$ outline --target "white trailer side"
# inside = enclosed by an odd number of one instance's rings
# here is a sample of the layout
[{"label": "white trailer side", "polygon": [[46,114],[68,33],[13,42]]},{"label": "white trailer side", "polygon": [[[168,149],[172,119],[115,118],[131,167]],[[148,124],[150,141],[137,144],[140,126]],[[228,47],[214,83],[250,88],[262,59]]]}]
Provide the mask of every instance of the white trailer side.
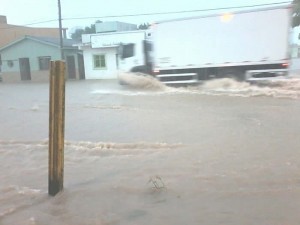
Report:
[{"label": "white trailer side", "polygon": [[[264,69],[264,64],[267,70],[269,65],[278,65],[272,69],[279,69],[280,65],[287,63],[289,56],[289,41],[291,17],[291,5],[279,7],[232,13],[220,14],[209,16],[180,19],[154,23],[152,36],[154,48],[154,70],[164,74],[169,75],[173,73],[189,73],[194,71],[198,76],[200,69],[206,68],[215,68],[216,73],[221,74],[221,68],[238,68],[244,72],[251,69]],[[252,68],[251,66],[257,66]]]}]

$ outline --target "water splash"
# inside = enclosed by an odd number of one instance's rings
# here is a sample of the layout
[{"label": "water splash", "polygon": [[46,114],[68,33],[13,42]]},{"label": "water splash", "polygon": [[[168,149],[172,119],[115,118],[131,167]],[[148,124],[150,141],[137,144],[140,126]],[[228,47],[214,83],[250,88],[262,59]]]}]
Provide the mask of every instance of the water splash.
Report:
[{"label": "water splash", "polygon": [[36,102],[35,105],[34,103],[30,109],[33,111],[38,111],[40,108],[38,104]]},{"label": "water splash", "polygon": [[183,145],[179,143],[171,144],[162,142],[150,143],[145,142],[129,143],[119,143],[99,142],[66,142],[66,146],[72,147],[73,148],[77,150],[142,150],[140,149],[146,150],[150,150],[157,149],[155,150],[164,149],[171,149],[179,147]]},{"label": "water splash", "polygon": [[153,77],[150,76],[142,73],[120,73],[118,77],[121,83],[128,85],[132,88],[136,88],[146,90],[164,90],[168,89],[168,87]]},{"label": "water splash", "polygon": [[115,91],[111,90],[96,90],[91,93],[96,94],[111,94],[111,93],[123,95],[154,95],[177,94],[197,94],[225,96],[248,97],[256,97],[260,96],[278,98],[300,99],[300,79],[294,78],[278,80],[272,80],[260,81],[256,83],[240,82],[230,78],[216,79],[205,81],[201,84],[184,87],[177,87],[167,86],[151,76],[139,73],[123,73],[119,75],[119,80],[123,83],[127,84],[124,89]]},{"label": "water splash", "polygon": [[197,87],[197,91],[204,94],[220,95],[239,96],[244,97],[265,96],[279,98],[285,98],[300,99],[300,80],[298,79],[276,80],[272,80],[259,83],[255,84],[251,84],[246,82],[240,82],[227,78],[222,79],[218,79],[206,82],[202,85]]},{"label": "water splash", "polygon": [[273,80],[261,82],[255,84],[251,84],[247,82],[240,82],[233,79],[227,78],[219,79],[210,80],[206,81],[199,85],[195,86],[190,86],[167,90],[171,93],[186,94],[199,94],[221,96],[249,97],[255,97],[262,96],[266,97],[283,98],[300,99],[300,80],[298,79],[277,80]]}]

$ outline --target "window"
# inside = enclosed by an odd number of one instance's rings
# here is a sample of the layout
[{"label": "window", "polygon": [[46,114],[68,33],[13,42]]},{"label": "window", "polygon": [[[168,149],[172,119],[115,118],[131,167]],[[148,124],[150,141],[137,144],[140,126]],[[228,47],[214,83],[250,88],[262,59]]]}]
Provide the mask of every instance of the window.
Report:
[{"label": "window", "polygon": [[39,65],[39,69],[42,70],[49,70],[50,63],[51,57],[49,56],[40,56],[42,57],[38,57]]},{"label": "window", "polygon": [[15,65],[14,64],[13,60],[8,60],[7,62],[7,66],[10,68],[11,68]]},{"label": "window", "polygon": [[121,58],[123,59],[128,58],[134,56],[134,50],[135,44],[129,43],[131,44],[121,45],[121,50],[120,48],[121,54]]},{"label": "window", "polygon": [[93,57],[94,69],[102,69],[106,68],[106,62],[105,55],[94,55]]}]

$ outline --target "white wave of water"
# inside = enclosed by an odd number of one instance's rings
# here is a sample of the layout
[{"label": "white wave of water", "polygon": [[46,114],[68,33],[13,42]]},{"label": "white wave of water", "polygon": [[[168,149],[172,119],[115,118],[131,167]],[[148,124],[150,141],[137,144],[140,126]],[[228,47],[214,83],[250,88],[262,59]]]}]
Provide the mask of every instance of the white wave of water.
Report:
[{"label": "white wave of water", "polygon": [[[179,147],[183,145],[181,143],[177,143],[173,144],[161,142],[150,143],[146,142],[128,143],[124,143],[102,142],[91,142],[81,141],[77,142],[73,141],[65,141],[65,146],[73,147],[76,148],[97,149],[97,150],[106,149],[124,150],[125,149],[169,149]],[[41,141],[16,141],[12,140],[8,141],[4,140],[0,140],[0,145],[14,147],[12,146],[16,146],[20,148],[33,147],[37,146],[38,147],[43,147],[48,146],[48,142],[47,140]]]},{"label": "white wave of water", "polygon": [[145,74],[139,73],[122,73],[120,74],[119,75],[119,80],[124,83],[134,88],[140,88],[148,90],[166,90],[167,88],[167,86],[160,82],[156,79],[155,78]]},{"label": "white wave of water", "polygon": [[38,111],[40,108],[38,104],[36,103],[32,105],[31,110],[34,111]]},{"label": "white wave of water", "polygon": [[15,185],[9,185],[9,186],[1,188],[0,189],[1,196],[0,197],[0,221],[1,223],[1,218],[14,213],[22,209],[31,205],[31,201],[36,198],[40,196],[42,192],[40,189],[35,189],[27,187],[23,187]]},{"label": "white wave of water", "polygon": [[164,143],[156,142],[158,143],[147,143],[143,142],[133,143],[114,143],[94,142],[66,142],[66,146],[79,150],[81,149],[90,150],[122,150],[156,150],[171,149],[176,148],[182,146],[182,144],[178,143],[174,144]]},{"label": "white wave of water", "polygon": [[245,82],[240,82],[227,78],[222,79],[218,79],[206,82],[202,85],[195,89],[201,93],[208,94],[225,95],[246,97],[263,96],[273,97],[278,98],[287,98],[300,99],[300,79],[291,79],[278,81],[278,80],[271,81],[262,83],[264,85],[256,84],[252,84]]},{"label": "white wave of water", "polygon": [[85,105],[84,108],[99,109],[117,110],[137,110],[137,108],[132,108],[120,105]]},{"label": "white wave of water", "polygon": [[300,79],[293,78],[295,79],[276,80],[262,81],[255,84],[251,84],[247,82],[240,82],[233,79],[227,78],[204,81],[202,84],[185,87],[171,87],[165,85],[153,77],[141,74],[124,73],[120,75],[120,79],[125,83],[128,88],[125,90],[120,90],[117,92],[109,90],[96,90],[92,92],[95,94],[112,94],[110,93],[126,95],[150,95],[173,94],[194,94],[217,95],[231,96],[248,97],[255,97],[262,96],[278,98],[283,98],[300,99]]},{"label": "white wave of water", "polygon": [[172,89],[172,88],[165,85],[153,77],[150,76],[145,74],[139,73],[122,73],[118,75],[119,80],[122,85],[123,89],[96,89],[91,92],[93,94],[107,94],[107,95],[111,94],[115,94],[131,96],[144,95],[158,95],[166,93],[170,90]]}]

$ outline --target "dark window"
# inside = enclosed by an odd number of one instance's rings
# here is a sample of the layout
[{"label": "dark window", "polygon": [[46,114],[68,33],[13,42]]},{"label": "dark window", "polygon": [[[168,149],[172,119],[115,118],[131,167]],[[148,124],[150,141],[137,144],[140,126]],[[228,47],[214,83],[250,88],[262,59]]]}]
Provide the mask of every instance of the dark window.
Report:
[{"label": "dark window", "polygon": [[49,68],[51,57],[49,56],[41,56],[43,57],[38,57],[39,65],[39,69],[42,70],[49,70]]},{"label": "dark window", "polygon": [[8,60],[7,62],[7,66],[10,68],[11,68],[15,65],[14,64],[13,60]]},{"label": "dark window", "polygon": [[134,56],[134,50],[135,44],[130,43],[130,44],[121,45],[120,50],[122,60],[123,59],[128,58]]}]

